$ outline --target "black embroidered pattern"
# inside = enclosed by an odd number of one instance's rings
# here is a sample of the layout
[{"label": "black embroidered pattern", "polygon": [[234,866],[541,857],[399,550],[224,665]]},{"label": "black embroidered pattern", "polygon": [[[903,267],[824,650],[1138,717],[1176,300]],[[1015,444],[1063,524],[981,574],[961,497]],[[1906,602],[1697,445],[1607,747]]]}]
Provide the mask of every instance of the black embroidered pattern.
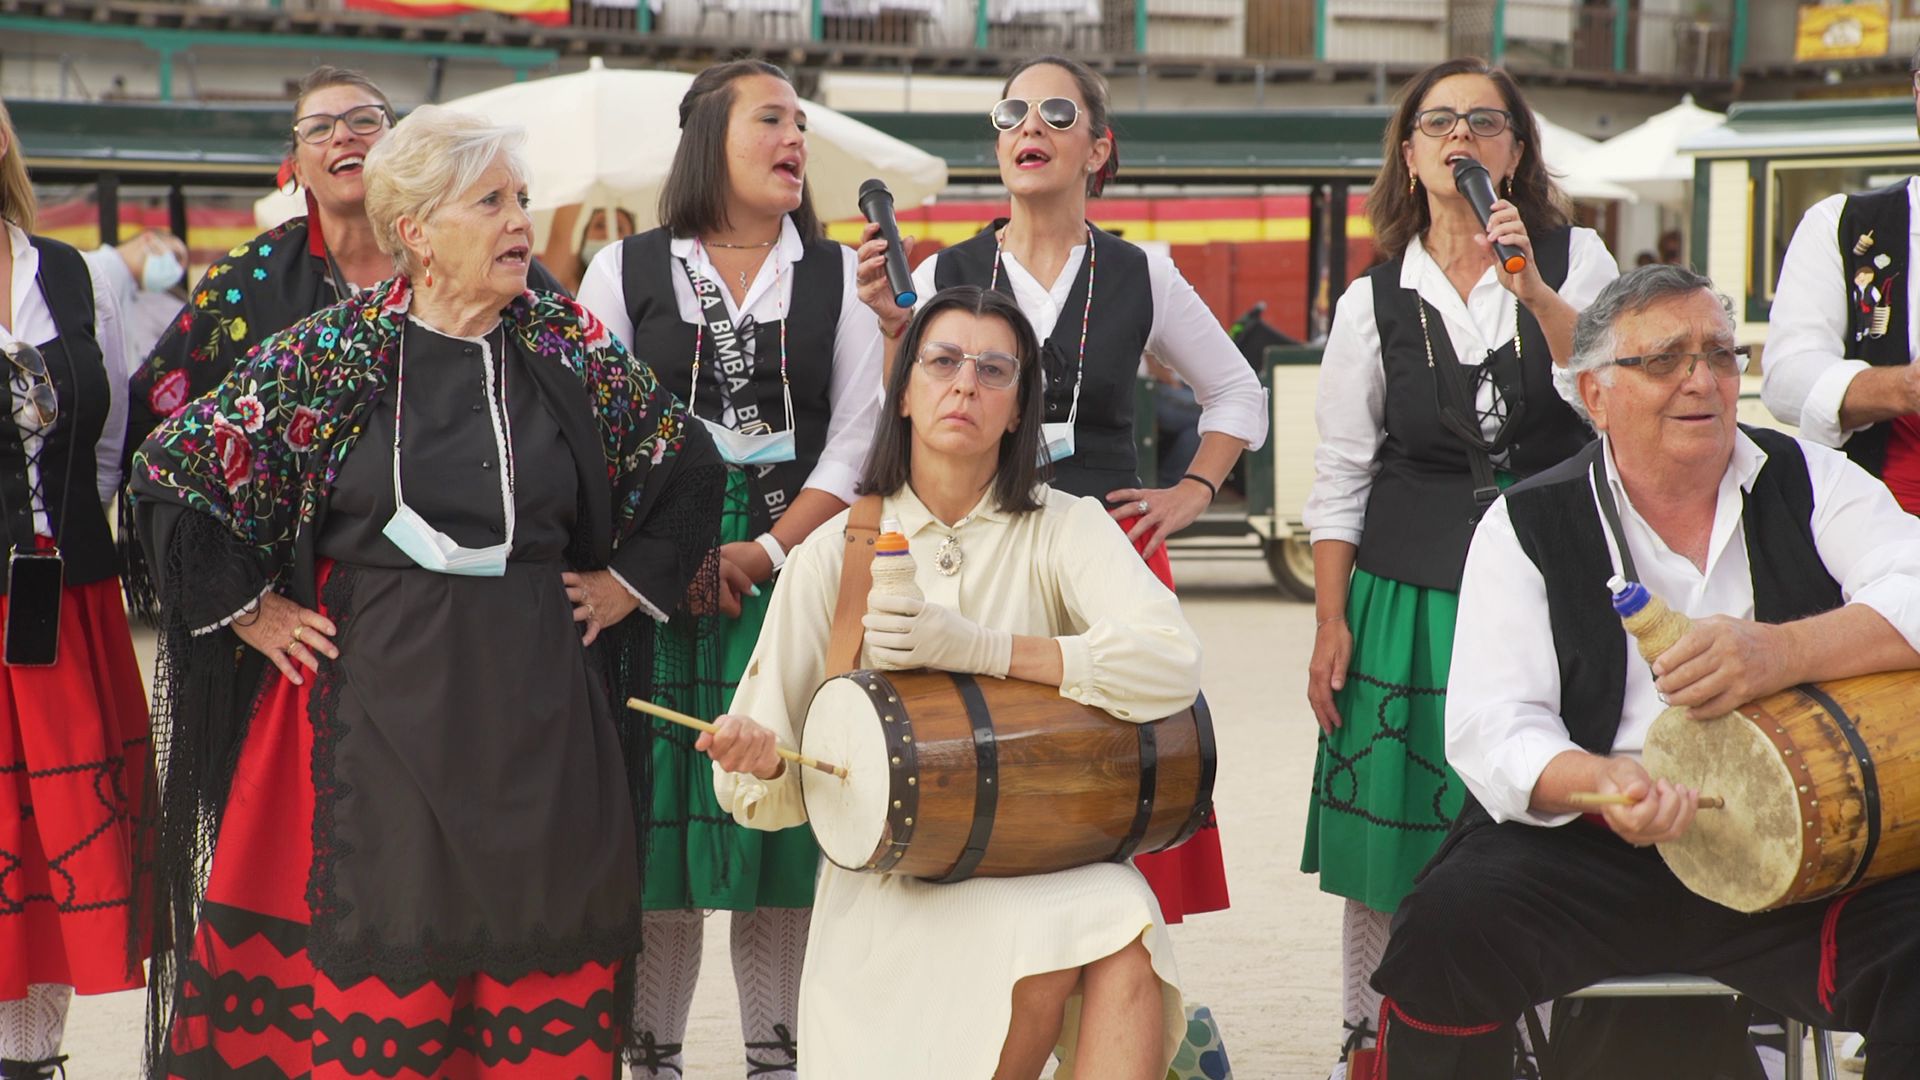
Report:
[{"label": "black embroidered pattern", "polygon": [[[129,906],[132,899],[126,895],[85,902],[79,900],[80,883],[68,866],[87,849],[118,827],[132,823],[123,781],[129,751],[149,745],[146,737],[123,740],[120,753],[92,761],[73,763],[30,771],[24,762],[0,765],[0,776],[23,774],[28,782],[83,773],[104,817],[67,849],[47,856],[49,880],[57,883],[56,891],[13,896],[8,881],[25,866],[24,854],[0,848],[0,916],[23,914],[30,903],[50,903],[59,914],[75,914]],[[24,821],[36,815],[32,803],[22,803],[19,809]]]},{"label": "black embroidered pattern", "polygon": [[[614,991],[596,990],[581,1004],[555,998],[530,1009],[511,1006],[495,1011],[469,1005],[453,1009],[449,1019],[412,1024],[357,1012],[340,1015],[315,1007],[312,985],[281,986],[272,976],[238,971],[209,971],[198,952],[183,971],[184,988],[177,1000],[175,1023],[204,1019],[214,1031],[258,1036],[273,1030],[293,1042],[311,1044],[313,1066],[339,1065],[346,1074],[393,1077],[402,1073],[432,1077],[455,1054],[465,1052],[484,1065],[523,1064],[537,1055],[569,1056],[588,1043],[609,1054],[615,1049]],[[304,952],[305,926],[210,901],[202,914],[221,950],[230,952],[259,937],[289,960]],[[208,1047],[168,1054],[167,1075],[239,1077],[285,1080],[285,1074],[263,1059],[236,1073]],[[403,983],[375,979],[396,997],[408,997],[430,982],[443,994],[453,995],[458,981],[437,979]]]},{"label": "black embroidered pattern", "polygon": [[[1316,786],[1316,796],[1325,809],[1351,814],[1377,827],[1414,832],[1444,833],[1452,825],[1452,816],[1443,807],[1454,785],[1443,760],[1437,762],[1413,752],[1406,719],[1396,726],[1388,716],[1394,703],[1422,696],[1445,697],[1445,688],[1422,687],[1392,683],[1351,670],[1348,678],[1387,692],[1376,711],[1377,729],[1366,745],[1351,756],[1339,754],[1323,734],[1319,742],[1327,764]],[[1381,742],[1398,742],[1410,766],[1433,776],[1437,782],[1431,801],[1431,821],[1397,820],[1374,814],[1360,803],[1358,767]]]}]

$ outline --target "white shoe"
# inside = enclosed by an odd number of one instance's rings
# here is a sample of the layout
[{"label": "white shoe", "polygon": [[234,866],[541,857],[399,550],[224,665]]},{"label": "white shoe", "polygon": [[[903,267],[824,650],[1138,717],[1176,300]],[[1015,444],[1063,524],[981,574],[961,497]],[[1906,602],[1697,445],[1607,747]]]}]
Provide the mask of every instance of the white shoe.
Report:
[{"label": "white shoe", "polygon": [[1849,1034],[1841,1042],[1837,1051],[1837,1064],[1842,1071],[1864,1073],[1866,1058],[1866,1042],[1863,1035]]}]

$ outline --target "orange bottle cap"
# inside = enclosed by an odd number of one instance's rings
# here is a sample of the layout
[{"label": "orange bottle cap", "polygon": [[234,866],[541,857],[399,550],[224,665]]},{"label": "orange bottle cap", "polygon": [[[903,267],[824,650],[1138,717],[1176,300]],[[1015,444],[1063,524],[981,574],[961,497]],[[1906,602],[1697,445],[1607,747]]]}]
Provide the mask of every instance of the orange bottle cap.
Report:
[{"label": "orange bottle cap", "polygon": [[908,551],[908,543],[905,536],[896,532],[886,532],[878,535],[875,541],[875,549],[877,553],[901,553]]}]

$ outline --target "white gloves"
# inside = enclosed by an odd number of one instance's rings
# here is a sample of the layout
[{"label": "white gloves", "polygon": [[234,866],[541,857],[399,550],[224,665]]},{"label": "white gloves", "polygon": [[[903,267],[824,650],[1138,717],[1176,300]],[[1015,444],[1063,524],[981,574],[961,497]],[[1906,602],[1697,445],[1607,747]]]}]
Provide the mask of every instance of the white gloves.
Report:
[{"label": "white gloves", "polygon": [[870,597],[870,610],[863,618],[868,655],[876,667],[885,670],[924,668],[1005,678],[1010,668],[1013,636],[1010,632],[982,626],[943,606],[908,597],[877,595]]}]

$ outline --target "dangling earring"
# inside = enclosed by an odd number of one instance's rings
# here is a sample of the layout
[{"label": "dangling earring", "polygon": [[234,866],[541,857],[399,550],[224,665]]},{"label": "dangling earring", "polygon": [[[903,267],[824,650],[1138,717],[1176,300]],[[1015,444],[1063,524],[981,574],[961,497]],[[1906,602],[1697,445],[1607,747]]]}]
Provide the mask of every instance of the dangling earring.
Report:
[{"label": "dangling earring", "polygon": [[434,280],[431,271],[431,257],[427,256],[422,259],[423,269],[426,271],[423,283],[425,287],[432,287]]},{"label": "dangling earring", "polygon": [[1504,185],[1504,194],[1510,199],[1512,193],[1513,177],[1510,175],[1505,178]]},{"label": "dangling earring", "polygon": [[1416,193],[1418,184],[1418,176],[1410,175],[1409,180],[1408,191],[1410,195]]}]

